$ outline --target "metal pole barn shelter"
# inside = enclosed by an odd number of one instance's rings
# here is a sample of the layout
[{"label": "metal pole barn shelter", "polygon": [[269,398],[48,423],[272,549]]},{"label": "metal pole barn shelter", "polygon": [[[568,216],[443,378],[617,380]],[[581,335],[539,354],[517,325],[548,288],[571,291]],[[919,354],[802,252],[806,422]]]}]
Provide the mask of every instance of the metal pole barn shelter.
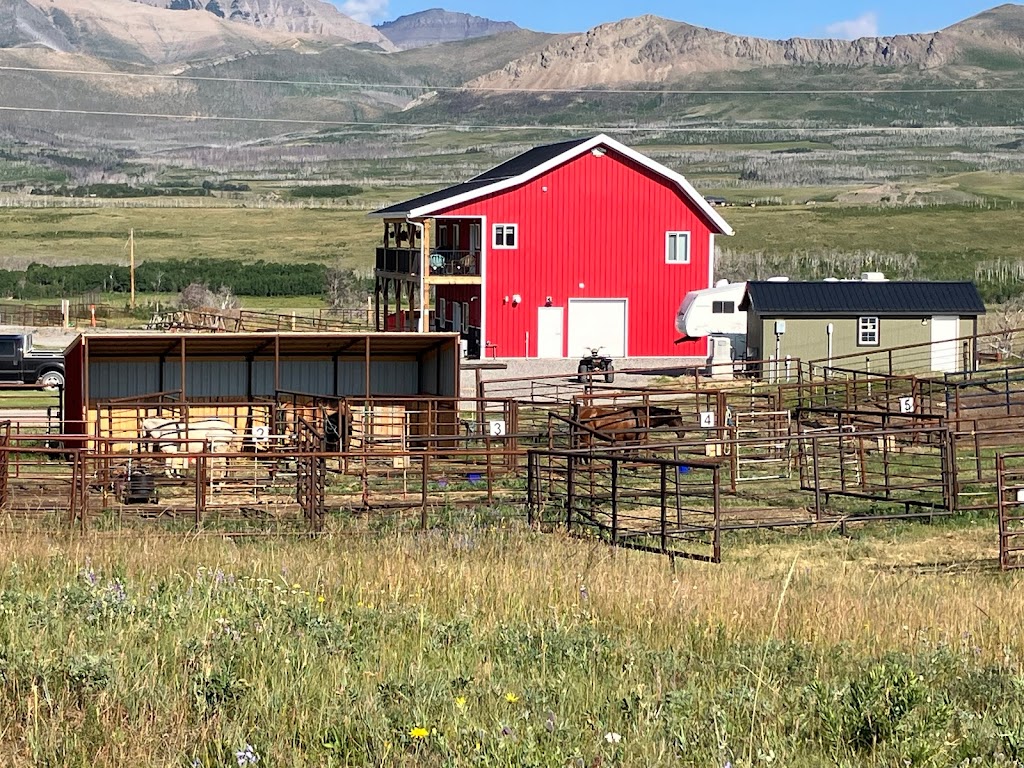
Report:
[{"label": "metal pole barn shelter", "polygon": [[161,333],[81,335],[66,349],[65,434],[93,434],[92,409],[99,403],[166,394],[170,400],[182,402],[248,401],[275,397],[278,392],[290,391],[329,397],[390,398],[425,396],[457,398],[459,394],[459,334],[450,333],[251,333],[239,334]]}]

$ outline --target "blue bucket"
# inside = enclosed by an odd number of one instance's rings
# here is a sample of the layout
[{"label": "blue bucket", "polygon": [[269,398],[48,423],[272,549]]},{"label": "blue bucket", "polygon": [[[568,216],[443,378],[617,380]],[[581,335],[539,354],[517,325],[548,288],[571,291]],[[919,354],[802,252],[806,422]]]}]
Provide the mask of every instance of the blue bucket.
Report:
[{"label": "blue bucket", "polygon": [[482,479],[482,475],[479,473],[469,473],[467,476],[468,481],[471,483],[479,483]]},{"label": "blue bucket", "polygon": [[678,473],[681,474],[685,474],[690,472],[690,467],[685,465],[682,465],[678,466]]}]

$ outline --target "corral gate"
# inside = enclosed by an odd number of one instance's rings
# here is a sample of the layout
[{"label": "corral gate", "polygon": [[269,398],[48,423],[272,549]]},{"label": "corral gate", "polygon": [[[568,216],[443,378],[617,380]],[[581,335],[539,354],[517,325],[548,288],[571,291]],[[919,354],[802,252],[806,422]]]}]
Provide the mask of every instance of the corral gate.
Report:
[{"label": "corral gate", "polygon": [[612,453],[530,450],[528,454],[528,511],[530,523],[538,525],[563,525],[572,534],[598,536],[612,545],[684,558],[716,563],[721,562],[720,523],[720,463],[715,461],[671,460],[639,455],[639,451]]},{"label": "corral gate", "polygon": [[296,421],[296,432],[298,456],[296,462],[297,481],[296,488],[296,499],[302,510],[311,531],[319,533],[324,529],[325,511],[326,461],[321,454],[324,449],[324,436],[316,427],[304,418],[298,417]]},{"label": "corral gate", "polygon": [[997,473],[999,531],[999,556],[1001,568],[1005,570],[1024,568],[1024,453],[999,453],[996,459]]}]

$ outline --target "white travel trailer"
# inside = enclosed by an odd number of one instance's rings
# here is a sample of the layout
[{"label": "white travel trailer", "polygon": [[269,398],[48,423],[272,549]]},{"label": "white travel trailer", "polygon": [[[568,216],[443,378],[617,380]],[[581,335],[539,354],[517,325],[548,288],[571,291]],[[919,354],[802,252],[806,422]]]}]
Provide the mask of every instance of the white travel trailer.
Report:
[{"label": "white travel trailer", "polygon": [[[746,356],[747,313],[739,308],[746,292],[747,282],[730,283],[726,280],[720,280],[714,287],[687,293],[676,315],[676,329],[686,341],[704,337],[726,337],[731,341],[732,358],[741,358]],[[882,272],[862,272],[858,281],[869,282],[888,282]],[[789,277],[770,277],[768,282],[788,282]],[[825,282],[836,282],[837,278],[826,278]]]},{"label": "white travel trailer", "polygon": [[705,337],[728,337],[732,343],[732,348],[741,354],[745,351],[745,342],[747,330],[747,314],[738,310],[746,290],[746,282],[730,283],[722,279],[715,287],[687,293],[676,316],[676,329],[685,339],[695,339]]}]

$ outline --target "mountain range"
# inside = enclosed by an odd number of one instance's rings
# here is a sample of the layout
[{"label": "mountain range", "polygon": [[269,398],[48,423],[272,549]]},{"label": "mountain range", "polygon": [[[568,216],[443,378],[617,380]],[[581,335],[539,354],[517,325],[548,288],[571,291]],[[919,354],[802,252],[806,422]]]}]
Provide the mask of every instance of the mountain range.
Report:
[{"label": "mountain range", "polygon": [[[962,99],[938,93],[949,86],[1014,85],[1024,79],[1024,5],[1004,4],[937,32],[847,40],[799,38],[772,40],[736,35],[648,15],[606,24],[575,34],[550,35],[475,16],[431,9],[373,27],[352,19],[323,0],[0,0],[0,67],[6,67],[4,106],[155,113],[233,115],[270,120],[293,119],[356,122],[388,116],[392,122],[471,120],[485,121],[562,120],[607,125],[622,121],[775,119],[836,120],[963,122],[1019,119],[1014,101],[992,91]],[[931,91],[911,110],[894,97],[826,96],[816,99],[702,97],[699,93],[670,100],[658,94],[673,90],[717,90],[913,88]],[[0,128],[18,136],[31,129],[67,137],[72,125],[80,132],[91,130],[90,121],[3,113]],[[203,142],[212,134],[242,138],[280,134],[282,129],[269,123],[230,134],[222,125],[172,131]],[[199,80],[121,79],[91,73],[189,75]],[[169,135],[154,124],[147,137]],[[129,143],[133,134],[126,128],[118,140]],[[366,87],[334,87],[338,83],[366,83]]]}]

